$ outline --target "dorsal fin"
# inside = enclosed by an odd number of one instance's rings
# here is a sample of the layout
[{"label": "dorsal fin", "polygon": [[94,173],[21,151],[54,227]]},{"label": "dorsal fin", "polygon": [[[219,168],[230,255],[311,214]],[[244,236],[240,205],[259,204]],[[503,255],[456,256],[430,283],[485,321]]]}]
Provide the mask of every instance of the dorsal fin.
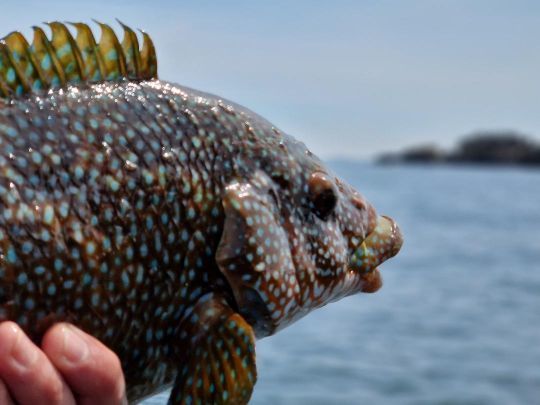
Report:
[{"label": "dorsal fin", "polygon": [[141,53],[141,74],[145,77],[157,77],[157,59],[156,52],[154,47],[153,42],[150,37],[146,32],[142,31],[143,39],[143,45]]},{"label": "dorsal fin", "polygon": [[23,91],[40,90],[43,88],[43,76],[26,40],[22,34],[18,32],[13,32],[4,38],[8,53],[12,56],[12,62],[13,66],[17,72]]},{"label": "dorsal fin", "polygon": [[92,32],[89,26],[83,23],[69,23],[76,28],[77,32],[76,41],[82,57],[85,68],[85,74],[89,82],[97,82],[105,80],[105,72],[106,70],[104,62]]},{"label": "dorsal fin", "polygon": [[141,71],[141,54],[139,50],[139,44],[137,36],[133,30],[118,20],[119,24],[123,27],[124,31],[124,37],[122,43],[123,52],[125,56],[126,65],[127,73],[129,78],[138,77]]},{"label": "dorsal fin", "polygon": [[77,33],[75,39],[64,22],[52,22],[47,24],[51,29],[52,34],[50,40],[40,27],[34,27],[34,37],[31,46],[20,32],[13,32],[0,40],[0,97],[12,97],[35,92],[45,91],[63,86],[125,79],[134,80],[149,80],[157,78],[157,60],[154,46],[148,34],[142,32],[143,44],[140,50],[136,33],[132,29],[120,22],[124,32],[122,44],[110,26],[97,22],[102,31],[99,43],[97,43],[90,27],[83,23],[69,23],[75,27]]},{"label": "dorsal fin", "polygon": [[58,22],[46,23],[50,26],[52,33],[51,44],[55,50],[57,58],[65,75],[66,82],[72,84],[77,84],[86,81],[82,64],[82,58],[77,45],[66,25]]},{"label": "dorsal fin", "polygon": [[124,53],[117,36],[112,28],[106,24],[95,21],[101,27],[102,33],[98,48],[99,51],[105,63],[106,72],[105,76],[106,80],[115,80],[121,77],[127,77],[126,63]]},{"label": "dorsal fin", "polygon": [[0,41],[0,87],[3,93],[19,95],[28,91],[28,86],[19,68],[18,69],[19,64],[15,61],[11,51],[5,40]]},{"label": "dorsal fin", "polygon": [[31,47],[31,52],[35,57],[43,73],[44,78],[44,82],[45,89],[48,85],[51,88],[57,88],[65,85],[66,83],[65,75],[52,45],[49,41],[44,31],[39,27],[33,26],[34,34],[34,38]]}]

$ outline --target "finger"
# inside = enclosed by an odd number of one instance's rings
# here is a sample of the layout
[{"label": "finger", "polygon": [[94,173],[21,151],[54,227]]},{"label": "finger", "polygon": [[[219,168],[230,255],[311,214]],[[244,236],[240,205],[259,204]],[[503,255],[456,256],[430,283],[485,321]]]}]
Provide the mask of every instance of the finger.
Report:
[{"label": "finger", "polygon": [[0,376],[14,401],[22,405],[31,404],[75,404],[74,398],[62,377],[55,369],[45,354],[35,345],[31,341],[19,327],[14,322],[2,322],[0,326],[0,369]]},{"label": "finger", "polygon": [[56,368],[64,377],[76,397],[79,404],[83,405],[96,404],[111,405],[126,404],[125,389],[125,384],[120,362],[116,354],[96,339],[70,324],[60,323],[52,327],[43,338],[42,348]]},{"label": "finger", "polygon": [[14,405],[14,404],[13,400],[12,400],[8,390],[3,381],[0,380],[0,404],[5,405]]}]

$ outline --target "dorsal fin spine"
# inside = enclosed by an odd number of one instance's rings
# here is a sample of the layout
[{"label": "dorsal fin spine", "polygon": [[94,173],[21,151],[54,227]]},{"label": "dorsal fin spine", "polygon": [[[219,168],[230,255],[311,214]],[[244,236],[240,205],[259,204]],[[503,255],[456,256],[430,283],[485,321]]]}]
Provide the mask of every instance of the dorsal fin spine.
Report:
[{"label": "dorsal fin spine", "polygon": [[14,68],[18,71],[21,82],[25,82],[25,89],[40,90],[44,84],[43,76],[38,64],[37,64],[26,39],[20,32],[12,32],[3,39],[11,53]]},{"label": "dorsal fin spine", "polygon": [[0,76],[0,90],[1,94],[5,97],[11,95],[12,91],[7,80],[7,74],[9,67],[10,63],[9,59],[7,55],[9,51],[6,44],[0,41],[0,72],[3,72]]},{"label": "dorsal fin spine", "polygon": [[8,86],[6,85],[2,79],[0,79],[0,96],[5,97],[9,97],[10,95],[10,90]]},{"label": "dorsal fin spine", "polygon": [[32,45],[33,51],[39,61],[41,69],[46,77],[48,86],[52,88],[60,87],[66,85],[66,78],[60,62],[57,57],[56,52],[43,30],[39,27],[34,26],[34,39]]},{"label": "dorsal fin spine", "polygon": [[52,37],[51,42],[66,78],[67,83],[73,83],[84,82],[86,79],[82,65],[82,59],[76,42],[67,28],[64,24],[57,22],[46,23],[50,26],[52,33]]},{"label": "dorsal fin spine", "polygon": [[88,25],[81,23],[69,23],[76,28],[77,32],[76,42],[82,57],[85,68],[88,81],[93,82],[104,80],[106,76],[106,70],[104,62],[100,52],[98,50],[98,45],[92,32]]},{"label": "dorsal fin spine", "polygon": [[155,48],[152,40],[148,34],[144,31],[140,30],[143,36],[143,46],[141,52],[141,58],[142,64],[141,71],[141,75],[144,79],[148,79],[157,78],[157,60]]},{"label": "dorsal fin spine", "polygon": [[109,25],[95,21],[102,28],[102,35],[98,47],[102,57],[104,59],[107,70],[107,80],[114,80],[120,77],[127,77],[126,63],[124,54],[118,38],[110,26]]},{"label": "dorsal fin spine", "polygon": [[141,69],[141,55],[139,51],[139,44],[137,36],[133,30],[119,20],[117,20],[122,27],[124,31],[124,37],[122,43],[123,52],[125,56],[126,60],[126,66],[128,77],[140,77]]},{"label": "dorsal fin spine", "polygon": [[50,89],[72,84],[117,80],[124,78],[135,80],[149,80],[157,78],[157,59],[152,41],[148,35],[143,32],[143,44],[141,50],[136,33],[123,23],[119,22],[125,32],[122,44],[111,27],[98,21],[102,34],[99,43],[97,43],[89,26],[82,23],[69,23],[77,29],[76,39],[64,23],[52,22],[47,24],[51,29],[51,40],[42,29],[34,26],[34,38],[31,46],[20,32],[13,32],[0,41],[0,97],[11,97]]},{"label": "dorsal fin spine", "polygon": [[2,56],[7,67],[6,74],[6,81],[8,85],[12,90],[12,94],[19,95],[29,91],[30,87],[26,78],[21,70],[19,66],[14,59],[13,55],[6,42],[3,39],[0,43],[1,53],[2,51]]}]

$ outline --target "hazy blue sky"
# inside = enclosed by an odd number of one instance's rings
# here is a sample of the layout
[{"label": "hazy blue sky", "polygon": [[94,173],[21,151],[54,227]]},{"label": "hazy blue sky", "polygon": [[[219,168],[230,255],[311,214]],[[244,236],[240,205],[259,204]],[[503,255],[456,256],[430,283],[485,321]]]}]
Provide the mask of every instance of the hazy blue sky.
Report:
[{"label": "hazy blue sky", "polygon": [[224,96],[257,111],[284,130],[303,140],[317,153],[325,158],[340,156],[364,158],[380,151],[425,142],[450,145],[460,136],[477,129],[516,129],[540,138],[540,1],[465,0],[383,1],[144,1],[36,1],[1,2],[0,25],[3,34],[15,29],[28,33],[31,25],[51,19],[88,21],[93,18],[113,23],[116,16],[132,26],[145,28],[154,38],[159,56],[161,78]]}]

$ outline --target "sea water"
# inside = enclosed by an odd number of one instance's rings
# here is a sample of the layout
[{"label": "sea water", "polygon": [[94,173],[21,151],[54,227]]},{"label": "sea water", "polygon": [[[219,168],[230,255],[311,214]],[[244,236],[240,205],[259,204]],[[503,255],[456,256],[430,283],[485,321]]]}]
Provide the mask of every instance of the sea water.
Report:
[{"label": "sea water", "polygon": [[[352,296],[318,310],[276,335],[257,342],[258,379],[251,404],[442,404],[540,404],[540,170],[490,167],[385,166],[340,162],[329,162],[335,172],[355,186],[380,212],[396,219],[403,231],[405,242],[400,255],[380,267],[385,284],[378,293]],[[166,393],[145,401],[145,405],[166,403]]]}]

